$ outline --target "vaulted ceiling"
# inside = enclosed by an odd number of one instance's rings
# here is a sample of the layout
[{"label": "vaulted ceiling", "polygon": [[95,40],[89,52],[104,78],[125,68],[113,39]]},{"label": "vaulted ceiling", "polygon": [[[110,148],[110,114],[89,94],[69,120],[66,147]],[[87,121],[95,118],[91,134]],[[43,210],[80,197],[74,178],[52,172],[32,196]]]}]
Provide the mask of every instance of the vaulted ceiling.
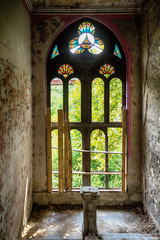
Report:
[{"label": "vaulted ceiling", "polygon": [[135,13],[140,11],[142,6],[142,2],[151,1],[149,0],[107,0],[109,1],[103,0],[25,0],[25,1],[32,13],[72,13],[81,12],[86,13],[84,12],[109,13],[118,13],[116,12],[123,13]]}]

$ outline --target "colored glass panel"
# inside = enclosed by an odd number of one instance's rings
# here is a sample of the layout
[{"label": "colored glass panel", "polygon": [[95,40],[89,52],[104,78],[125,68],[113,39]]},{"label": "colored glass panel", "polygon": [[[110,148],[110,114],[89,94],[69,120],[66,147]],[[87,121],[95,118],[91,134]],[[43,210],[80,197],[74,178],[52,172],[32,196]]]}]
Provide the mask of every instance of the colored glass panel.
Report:
[{"label": "colored glass panel", "polygon": [[74,71],[72,67],[68,64],[64,64],[60,66],[58,70],[58,74],[59,74],[66,78],[70,75],[74,73]]},{"label": "colored glass panel", "polygon": [[98,38],[95,38],[95,42],[94,46],[90,49],[88,49],[89,52],[93,54],[100,54],[104,49],[104,45],[103,41]]},{"label": "colored glass panel", "polygon": [[115,46],[114,53],[113,54],[121,59],[122,59],[120,51],[116,43]]},{"label": "colored glass panel", "polygon": [[84,22],[81,24],[80,25],[78,28],[78,31],[79,35],[83,33],[87,33],[85,32],[90,33],[91,33],[93,36],[95,32],[95,28],[94,25],[89,22]]},{"label": "colored glass panel", "polygon": [[99,72],[99,73],[103,75],[104,75],[107,79],[110,75],[115,74],[115,70],[114,67],[109,64],[104,64],[104,65],[100,67]]},{"label": "colored glass panel", "polygon": [[52,59],[59,55],[59,53],[57,45],[56,45],[52,53],[51,58]]},{"label": "colored glass panel", "polygon": [[93,54],[99,54],[103,51],[104,47],[104,45],[103,41],[98,38],[96,38],[93,36],[95,32],[95,28],[94,25],[89,22],[83,22],[83,23],[79,25],[78,30],[79,37],[77,38],[73,38],[69,43],[69,47],[70,51],[74,54],[81,54],[86,49],[88,49],[89,52]]}]

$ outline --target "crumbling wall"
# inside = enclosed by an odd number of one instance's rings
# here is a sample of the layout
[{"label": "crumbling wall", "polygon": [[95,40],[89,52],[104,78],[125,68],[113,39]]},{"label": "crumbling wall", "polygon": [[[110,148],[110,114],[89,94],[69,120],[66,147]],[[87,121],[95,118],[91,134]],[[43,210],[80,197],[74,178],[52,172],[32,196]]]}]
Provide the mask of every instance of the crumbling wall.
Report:
[{"label": "crumbling wall", "polygon": [[18,240],[23,225],[25,225],[31,209],[32,179],[32,98],[31,77],[31,73],[30,26],[30,18],[22,2],[18,0],[13,1],[5,0],[0,9],[0,63],[0,239],[5,240]]},{"label": "crumbling wall", "polygon": [[37,0],[31,0],[32,4],[35,9],[40,8],[45,8],[49,7],[54,9],[59,8],[63,8],[67,10],[70,9],[87,9],[91,9],[91,5],[92,7],[92,9],[97,9],[101,8],[103,9],[108,7],[112,7],[113,8],[117,6],[120,7],[138,7],[140,4],[141,3],[137,0],[110,0],[106,1],[102,0],[96,1],[98,0],[79,0],[75,1],[57,0],[53,1]]},{"label": "crumbling wall", "polygon": [[[38,204],[44,205],[52,203],[59,204],[67,203],[74,204],[81,202],[80,193],[70,193],[60,194],[56,193],[52,194],[46,194],[47,189],[46,156],[46,140],[45,129],[46,125],[45,120],[46,79],[46,60],[48,49],[52,40],[61,28],[72,19],[76,18],[79,16],[69,15],[60,15],[40,16],[33,16],[32,33],[32,51],[33,73],[33,120],[33,178],[34,176],[33,182],[34,202]],[[128,174],[128,190],[127,194],[121,195],[121,193],[111,192],[104,192],[100,200],[102,205],[105,204],[111,205],[122,204],[131,204],[137,202],[141,202],[141,172],[140,129],[140,84],[141,80],[140,75],[140,30],[139,17],[130,15],[117,16],[97,15],[96,17],[103,20],[104,22],[112,25],[125,40],[124,44],[128,45],[132,61],[132,66],[130,80],[127,84],[129,89],[128,95],[129,103],[128,101],[129,111],[129,141]]]},{"label": "crumbling wall", "polygon": [[149,213],[152,218],[154,219],[160,229],[160,163],[160,5],[156,5],[150,5],[149,10],[146,7],[142,20],[142,108],[143,112],[142,121],[142,132],[143,140],[142,144],[143,152],[143,200],[145,208]]}]

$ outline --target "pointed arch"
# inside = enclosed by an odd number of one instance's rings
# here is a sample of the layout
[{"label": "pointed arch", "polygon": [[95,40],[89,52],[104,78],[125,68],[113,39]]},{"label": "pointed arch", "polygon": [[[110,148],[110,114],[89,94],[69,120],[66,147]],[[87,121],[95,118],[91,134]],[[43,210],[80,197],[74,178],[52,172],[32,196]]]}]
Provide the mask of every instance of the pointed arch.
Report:
[{"label": "pointed arch", "polygon": [[[76,78],[81,80],[81,121],[73,122],[70,123],[70,128],[82,131],[82,144],[84,149],[90,149],[90,134],[93,129],[98,129],[100,125],[100,130],[105,132],[105,150],[108,151],[108,130],[112,125],[109,116],[110,102],[109,93],[110,83],[112,78],[121,79],[122,85],[122,107],[128,106],[126,99],[128,87],[127,83],[129,78],[129,59],[125,45],[122,39],[116,30],[110,25],[97,18],[89,16],[82,16],[84,17],[79,17],[66,24],[56,35],[52,41],[48,50],[48,53],[46,61],[47,65],[47,88],[49,90],[50,81],[60,73],[60,67],[68,65],[72,67],[71,71],[71,75],[66,72],[61,74],[61,78],[63,82],[63,104],[64,102],[65,119],[69,119],[69,82],[71,78]],[[104,101],[104,106],[102,106],[104,113],[104,119],[99,126],[97,120],[92,122],[92,80],[100,78],[103,83]],[[91,171],[90,157],[90,153],[88,152],[82,154],[82,161],[83,171],[87,172]],[[83,185],[90,185],[91,179],[89,175],[83,174]],[[122,123],[115,120],[114,127],[118,127],[122,128]],[[56,57],[52,58],[55,46],[57,46],[58,54]],[[47,90],[47,106],[50,107],[49,91]],[[108,177],[105,176],[105,186],[108,187]],[[108,163],[108,157],[105,157],[106,167]],[[80,33],[78,37],[76,36],[77,32]],[[118,45],[118,50],[114,48]],[[108,171],[107,167],[104,171]]]}]

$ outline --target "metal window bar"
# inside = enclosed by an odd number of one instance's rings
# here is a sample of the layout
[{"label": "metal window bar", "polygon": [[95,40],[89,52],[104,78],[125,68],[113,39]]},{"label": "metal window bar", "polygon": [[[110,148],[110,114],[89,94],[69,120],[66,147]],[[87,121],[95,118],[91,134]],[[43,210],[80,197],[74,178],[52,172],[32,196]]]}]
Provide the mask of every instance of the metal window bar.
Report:
[{"label": "metal window bar", "polygon": [[[84,150],[78,149],[72,149],[72,151],[83,152],[95,153],[99,153],[112,154],[122,154],[122,152],[117,152],[105,151],[101,151],[95,150],[97,151],[92,150],[88,150],[82,149]],[[58,149],[58,147],[52,146],[53,149]]]},{"label": "metal window bar", "polygon": [[[93,174],[102,175],[122,175],[122,172],[120,171],[112,171],[108,172],[100,171],[92,171],[88,172],[80,171],[72,171],[72,174],[76,174],[89,175]],[[52,171],[52,174],[58,174],[58,171]]]}]

